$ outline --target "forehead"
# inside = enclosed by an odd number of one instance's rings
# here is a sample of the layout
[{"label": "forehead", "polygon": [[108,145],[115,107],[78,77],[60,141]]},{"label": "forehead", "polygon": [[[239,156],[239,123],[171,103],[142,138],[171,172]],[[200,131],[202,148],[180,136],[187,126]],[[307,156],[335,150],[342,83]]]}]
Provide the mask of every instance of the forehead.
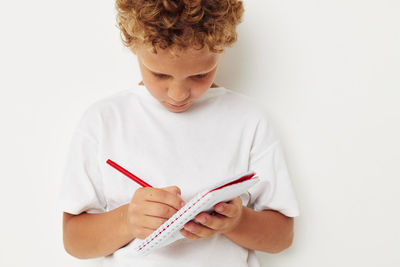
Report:
[{"label": "forehead", "polygon": [[150,49],[143,48],[139,49],[137,54],[140,59],[145,66],[154,71],[161,73],[169,74],[173,72],[179,72],[185,74],[201,73],[202,72],[211,70],[217,63],[221,54],[209,52],[209,48],[205,47],[200,50],[191,49],[187,49],[181,52],[176,52],[177,56],[173,56],[167,48],[163,50],[159,49],[156,54],[152,53]]}]

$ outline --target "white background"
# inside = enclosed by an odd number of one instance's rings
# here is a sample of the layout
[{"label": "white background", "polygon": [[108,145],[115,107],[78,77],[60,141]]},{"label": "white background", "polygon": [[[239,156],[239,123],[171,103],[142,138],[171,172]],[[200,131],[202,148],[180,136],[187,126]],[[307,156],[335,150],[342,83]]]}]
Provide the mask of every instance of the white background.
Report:
[{"label": "white background", "polygon": [[[296,219],[294,244],[289,249],[279,254],[259,254],[263,266],[285,267],[296,266],[318,267],[343,266],[400,266],[399,242],[400,164],[400,2],[395,0],[346,0],[324,1],[313,0],[297,1],[268,0],[264,1],[248,0],[245,4],[246,11],[243,23],[238,27],[239,41],[227,51],[219,70],[216,83],[254,97],[266,107],[281,138],[301,210],[301,216]],[[1,166],[0,195],[1,206],[0,235],[0,266],[96,266],[97,260],[78,260],[68,255],[62,248],[61,214],[56,212],[56,199],[68,147],[72,132],[83,111],[93,102],[116,92],[133,86],[141,80],[136,59],[121,43],[115,20],[114,1],[56,1],[52,0],[32,1],[0,1],[0,130]]]}]

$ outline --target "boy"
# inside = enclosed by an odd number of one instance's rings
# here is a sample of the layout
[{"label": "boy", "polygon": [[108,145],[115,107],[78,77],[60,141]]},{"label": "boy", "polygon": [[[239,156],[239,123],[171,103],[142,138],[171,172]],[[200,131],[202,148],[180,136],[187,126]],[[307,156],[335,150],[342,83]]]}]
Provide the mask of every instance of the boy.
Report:
[{"label": "boy", "polygon": [[[65,170],[64,182],[60,196],[60,205],[64,212],[63,223],[64,245],[68,253],[79,258],[104,257],[106,266],[259,266],[253,250],[277,253],[290,246],[293,236],[293,218],[299,214],[279,142],[272,130],[264,111],[249,98],[213,83],[223,49],[236,41],[236,26],[241,20],[243,9],[241,1],[229,0],[200,1],[117,0],[118,20],[124,43],[137,56],[143,80],[139,85],[97,102],[87,109],[75,130]],[[254,170],[261,180],[245,194],[229,202],[216,204],[214,214],[200,213],[180,231],[186,238],[159,249],[146,256],[137,256],[130,244],[134,238],[144,239],[182,207],[200,189],[247,170]],[[154,186],[142,188],[104,164],[109,157]]]}]

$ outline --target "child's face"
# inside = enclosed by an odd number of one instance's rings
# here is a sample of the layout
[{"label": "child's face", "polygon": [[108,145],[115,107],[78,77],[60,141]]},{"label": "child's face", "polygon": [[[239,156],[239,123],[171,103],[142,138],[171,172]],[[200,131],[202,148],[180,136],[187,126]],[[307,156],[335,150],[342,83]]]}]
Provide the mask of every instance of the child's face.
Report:
[{"label": "child's face", "polygon": [[152,54],[151,50],[145,47],[140,47],[132,50],[137,56],[144,84],[148,91],[167,109],[172,112],[183,112],[190,108],[194,101],[199,98],[210,88],[213,83],[221,54],[210,52],[206,46],[201,50],[196,50],[192,49],[179,53],[175,59],[168,51],[159,49],[156,54]]}]

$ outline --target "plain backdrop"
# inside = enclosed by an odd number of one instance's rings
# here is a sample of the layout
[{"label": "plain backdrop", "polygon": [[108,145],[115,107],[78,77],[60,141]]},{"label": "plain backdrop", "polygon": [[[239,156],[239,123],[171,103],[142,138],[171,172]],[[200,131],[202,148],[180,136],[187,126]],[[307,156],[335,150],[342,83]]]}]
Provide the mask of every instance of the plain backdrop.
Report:
[{"label": "plain backdrop", "polygon": [[[283,267],[400,266],[400,214],[400,139],[400,2],[396,0],[300,0],[246,0],[244,21],[238,28],[239,40],[232,48],[227,49],[216,80],[217,84],[253,97],[263,105],[269,114],[281,139],[302,214],[295,221],[295,238],[292,247],[279,254],[258,253],[263,266]],[[63,250],[61,215],[56,212],[56,200],[72,132],[83,112],[93,102],[135,85],[141,80],[136,58],[122,45],[115,19],[114,1],[56,1],[52,0],[32,1],[0,1],[0,136],[1,161],[0,199],[1,203],[0,238],[0,266],[98,266],[98,260],[77,260]]]}]

